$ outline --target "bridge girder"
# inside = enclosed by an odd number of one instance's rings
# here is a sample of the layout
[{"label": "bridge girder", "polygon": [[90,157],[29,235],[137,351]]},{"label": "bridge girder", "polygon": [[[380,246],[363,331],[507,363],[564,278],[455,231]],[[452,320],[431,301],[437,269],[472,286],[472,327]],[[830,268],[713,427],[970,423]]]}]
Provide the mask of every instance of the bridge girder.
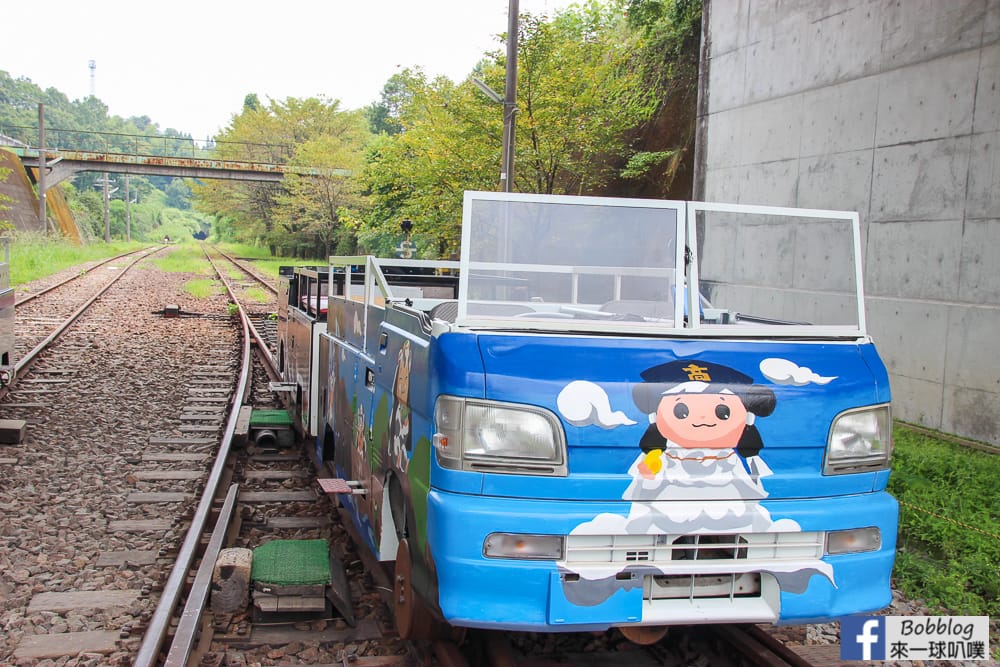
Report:
[{"label": "bridge girder", "polygon": [[[211,167],[164,165],[151,165],[120,163],[104,163],[67,159],[56,162],[48,162],[47,182],[50,187],[83,172],[103,172],[127,174],[166,176],[189,178],[214,179],[265,182],[280,182],[284,176],[285,172],[253,172],[242,170]],[[38,159],[26,159],[22,161],[25,166],[38,168]]]},{"label": "bridge girder", "polygon": [[[350,175],[348,171],[336,169],[327,174],[318,169],[293,167],[288,165],[193,158],[132,155],[45,150],[44,164],[48,170],[46,174],[47,186],[52,186],[82,172],[88,171],[146,175],[172,176],[186,178],[215,179],[266,182],[280,182],[285,175],[294,173],[305,176],[331,175],[338,176]],[[43,162],[38,150],[15,148],[14,152],[20,156],[24,166],[38,169]]]}]

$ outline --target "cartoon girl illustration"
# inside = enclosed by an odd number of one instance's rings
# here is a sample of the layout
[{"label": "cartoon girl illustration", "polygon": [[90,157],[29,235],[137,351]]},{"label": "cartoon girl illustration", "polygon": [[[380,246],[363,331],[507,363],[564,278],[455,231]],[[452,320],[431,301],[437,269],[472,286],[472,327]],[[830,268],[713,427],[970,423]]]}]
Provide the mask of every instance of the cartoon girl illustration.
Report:
[{"label": "cartoon girl illustration", "polygon": [[393,385],[393,400],[391,417],[389,427],[389,460],[404,473],[407,469],[412,443],[409,398],[410,372],[411,366],[411,348],[410,341],[403,341],[397,359],[397,363]]},{"label": "cartoon girl illustration", "polygon": [[642,450],[629,471],[634,480],[623,497],[635,500],[684,499],[761,499],[768,495],[759,481],[772,472],[758,455],[764,445],[754,422],[773,413],[776,405],[775,395],[769,388],[754,384],[750,377],[729,367],[706,361],[679,360],[653,367],[640,374],[645,382],[633,388],[633,399],[640,410],[648,414],[651,423],[638,444]]},{"label": "cartoon girl illustration", "polygon": [[[660,364],[639,374],[644,381],[633,388],[632,397],[637,407],[648,415],[650,424],[639,440],[640,451],[627,471],[631,480],[621,498],[630,502],[627,514],[604,512],[574,527],[570,535],[654,535],[674,540],[673,544],[689,544],[693,536],[802,531],[798,522],[788,518],[774,519],[760,501],[769,495],[760,481],[773,473],[759,455],[764,444],[754,422],[772,414],[778,403],[774,392],[738,370],[712,362],[687,359]],[[578,580],[564,580],[563,591],[569,602],[586,606],[604,603],[618,590],[641,586],[645,577],[685,572],[684,555],[666,561],[590,563],[584,569],[563,564],[561,571],[579,574]],[[773,575],[782,591],[801,594],[816,573],[834,582],[832,566],[815,557],[760,564],[747,560],[726,564],[727,572],[766,572]],[[567,392],[563,415],[592,414],[588,406],[573,405]],[[623,578],[623,571],[635,575]]]}]

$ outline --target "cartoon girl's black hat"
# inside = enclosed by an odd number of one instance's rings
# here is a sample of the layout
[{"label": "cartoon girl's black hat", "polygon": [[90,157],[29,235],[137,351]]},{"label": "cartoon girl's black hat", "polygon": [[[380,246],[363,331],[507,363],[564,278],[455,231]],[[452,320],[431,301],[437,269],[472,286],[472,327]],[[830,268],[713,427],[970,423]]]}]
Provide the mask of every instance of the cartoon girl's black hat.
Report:
[{"label": "cartoon girl's black hat", "polygon": [[679,393],[734,393],[746,404],[747,409],[759,416],[769,416],[775,407],[775,396],[769,388],[754,384],[751,377],[728,366],[707,361],[686,359],[669,362],[645,370],[640,375],[644,381],[633,388],[633,399],[642,412],[654,413],[663,395]]}]

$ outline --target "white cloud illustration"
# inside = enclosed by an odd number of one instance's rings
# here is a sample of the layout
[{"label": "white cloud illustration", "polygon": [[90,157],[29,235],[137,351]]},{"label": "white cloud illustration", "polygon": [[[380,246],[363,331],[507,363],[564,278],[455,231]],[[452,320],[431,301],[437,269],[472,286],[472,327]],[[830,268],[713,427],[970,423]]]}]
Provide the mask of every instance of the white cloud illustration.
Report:
[{"label": "white cloud illustration", "polygon": [[573,381],[560,392],[557,398],[557,406],[560,412],[567,421],[576,426],[597,425],[606,429],[618,426],[636,424],[621,411],[613,411],[610,404],[610,400],[605,391],[599,385],[586,381]]},{"label": "white cloud illustration", "polygon": [[764,376],[773,382],[784,385],[804,386],[811,383],[824,385],[835,379],[838,376],[820,376],[807,367],[802,367],[789,360],[780,358],[767,358],[760,363],[760,369]]}]

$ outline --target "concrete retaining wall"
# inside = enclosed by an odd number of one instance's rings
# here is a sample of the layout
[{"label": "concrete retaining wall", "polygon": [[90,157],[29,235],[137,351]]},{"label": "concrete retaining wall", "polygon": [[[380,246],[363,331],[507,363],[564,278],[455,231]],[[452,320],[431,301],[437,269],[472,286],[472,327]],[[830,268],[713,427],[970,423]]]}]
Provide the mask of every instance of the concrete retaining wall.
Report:
[{"label": "concrete retaining wall", "polygon": [[[38,221],[37,207],[38,203],[32,184],[18,157],[10,151],[0,148],[0,175],[0,195],[4,195],[7,199],[1,202],[6,208],[0,213],[0,220],[11,223],[16,231],[25,231],[42,232],[41,226]],[[5,172],[7,177],[2,177]]]},{"label": "concrete retaining wall", "polygon": [[896,417],[1000,445],[1000,0],[704,0],[705,11],[696,167],[695,197],[703,200],[857,210],[862,217],[869,327],[890,370]]},{"label": "concrete retaining wall", "polygon": [[[0,221],[9,222],[16,232],[43,233],[37,214],[38,201],[33,185],[36,175],[33,169],[30,176],[17,155],[0,147],[0,178],[0,194],[8,198],[0,202],[5,208],[0,211]],[[48,190],[46,198],[48,219],[50,228],[54,224],[65,239],[79,245],[84,242],[80,230],[60,188],[54,187]]]}]

